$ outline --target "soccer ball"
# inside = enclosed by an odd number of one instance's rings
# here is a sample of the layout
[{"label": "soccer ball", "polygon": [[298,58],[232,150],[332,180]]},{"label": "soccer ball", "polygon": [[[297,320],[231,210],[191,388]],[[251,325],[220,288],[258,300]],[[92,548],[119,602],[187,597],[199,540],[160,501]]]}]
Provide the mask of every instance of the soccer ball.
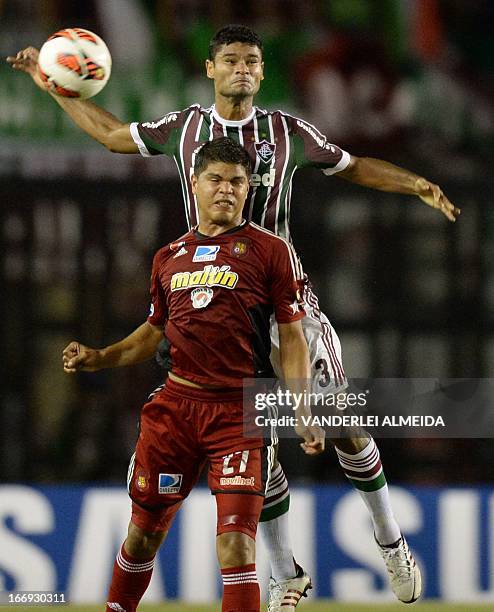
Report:
[{"label": "soccer ball", "polygon": [[80,28],[69,28],[58,31],[49,38],[41,48],[38,60],[38,69],[39,75],[48,90],[53,93],[63,97],[85,99],[92,97],[101,91],[109,79],[111,71],[111,58],[108,48],[102,39],[90,31]]}]

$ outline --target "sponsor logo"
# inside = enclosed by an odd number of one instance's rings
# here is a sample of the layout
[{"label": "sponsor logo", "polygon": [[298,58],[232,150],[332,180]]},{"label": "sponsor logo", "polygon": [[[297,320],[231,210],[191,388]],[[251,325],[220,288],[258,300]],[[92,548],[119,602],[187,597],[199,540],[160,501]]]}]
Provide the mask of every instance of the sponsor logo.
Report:
[{"label": "sponsor logo", "polygon": [[173,474],[159,473],[159,494],[169,494],[178,493],[181,487],[183,476],[182,474]]},{"label": "sponsor logo", "polygon": [[196,288],[191,293],[191,298],[192,304],[195,309],[199,309],[204,308],[210,303],[213,297],[214,293],[212,289],[208,288]]},{"label": "sponsor logo", "polygon": [[194,150],[192,156],[193,154],[193,160],[196,155],[197,155],[200,150],[206,143],[207,142],[203,142]]},{"label": "sponsor logo", "polygon": [[117,612],[126,612],[126,611],[119,603],[113,602],[107,602],[107,606],[112,610],[116,611]]},{"label": "sponsor logo", "polygon": [[255,143],[255,149],[258,156],[267,164],[273,157],[276,149],[276,144],[269,142],[263,139],[260,143]]},{"label": "sponsor logo", "polygon": [[153,316],[155,311],[154,305],[152,302],[150,305],[149,315],[147,315],[151,317]]},{"label": "sponsor logo", "polygon": [[241,239],[243,240],[238,240],[233,243],[231,250],[231,254],[239,258],[244,257],[247,255],[250,245],[250,240]]},{"label": "sponsor logo", "polygon": [[251,174],[251,185],[254,187],[264,186],[267,187],[274,187],[275,181],[275,176],[276,174],[274,169],[272,168],[269,173],[265,173],[262,175],[255,173]]},{"label": "sponsor logo", "polygon": [[173,256],[173,258],[177,258],[188,253],[187,249],[184,249],[186,248],[182,246],[180,250]]},{"label": "sponsor logo", "polygon": [[146,122],[141,125],[144,127],[151,128],[156,129],[154,128],[158,128],[162,125],[166,125],[177,120],[178,116],[178,114],[173,112],[169,113],[157,122]]},{"label": "sponsor logo", "polygon": [[233,477],[220,477],[220,485],[225,486],[255,486],[255,477],[248,477],[246,478],[238,475]]},{"label": "sponsor logo", "polygon": [[170,246],[170,250],[174,252],[179,250],[180,249],[185,245],[185,241],[179,241],[181,242],[171,243]]},{"label": "sponsor logo", "polygon": [[186,271],[173,274],[170,284],[171,292],[194,287],[213,287],[217,286],[229,289],[234,289],[238,281],[238,274],[232,271],[228,265],[221,266],[206,265],[204,269],[193,272]]},{"label": "sponsor logo", "polygon": [[220,246],[197,246],[193,258],[192,262],[214,261],[220,249]]},{"label": "sponsor logo", "polygon": [[307,124],[297,119],[297,125],[307,132],[316,142],[320,147],[329,150],[333,153],[336,153],[336,148],[332,145],[328,143],[326,137],[317,132]]}]

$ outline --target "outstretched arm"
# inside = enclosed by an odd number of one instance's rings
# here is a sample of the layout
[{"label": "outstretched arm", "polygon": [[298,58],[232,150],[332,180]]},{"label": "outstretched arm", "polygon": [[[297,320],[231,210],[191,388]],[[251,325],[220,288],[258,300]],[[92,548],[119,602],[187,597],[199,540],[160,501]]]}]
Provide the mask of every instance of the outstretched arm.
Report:
[{"label": "outstretched arm", "polygon": [[[138,148],[131,137],[129,124],[125,124],[110,113],[88,100],[71,99],[51,94],[53,98],[71,118],[77,126],[83,130],[90,136],[113,152],[124,153],[138,153]],[[16,56],[10,56],[5,59],[14,69],[28,74],[40,89],[47,91],[39,75],[37,67],[39,51],[32,46],[18,52]]]},{"label": "outstretched arm", "polygon": [[[283,376],[293,396],[303,397],[307,395],[309,381],[311,377],[310,361],[307,343],[302,329],[301,320],[292,323],[278,324],[280,343],[280,359]],[[316,455],[322,453],[325,447],[325,431],[319,426],[303,426],[302,416],[311,417],[310,406],[301,401],[294,415],[299,423],[295,428],[296,433],[305,439],[301,446],[305,453],[309,455]]]},{"label": "outstretched arm", "polygon": [[383,191],[403,194],[416,195],[425,203],[443,213],[450,221],[454,222],[461,211],[452,204],[444,194],[439,186],[407,170],[382,160],[364,157],[358,157],[352,156],[350,163],[346,168],[335,175],[351,182],[367,187]]},{"label": "outstretched arm", "polygon": [[63,368],[66,373],[74,373],[78,371],[95,371],[106,368],[118,367],[136,364],[149,359],[153,357],[159,344],[163,337],[162,327],[154,326],[146,322],[121,341],[102,349],[93,349],[73,340],[63,351]]}]

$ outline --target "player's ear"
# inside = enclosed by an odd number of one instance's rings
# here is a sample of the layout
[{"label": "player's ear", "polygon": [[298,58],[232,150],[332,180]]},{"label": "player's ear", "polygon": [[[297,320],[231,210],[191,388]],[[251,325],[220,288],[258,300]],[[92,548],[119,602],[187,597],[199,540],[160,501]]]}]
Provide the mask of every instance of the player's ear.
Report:
[{"label": "player's ear", "polygon": [[264,62],[261,62],[261,73],[260,80],[264,80]]},{"label": "player's ear", "polygon": [[207,59],[206,58],[205,64],[207,77],[210,79],[214,79],[214,61]]},{"label": "player's ear", "polygon": [[192,191],[195,196],[197,193],[196,186],[197,188],[197,176],[194,174],[193,173],[191,177],[191,181]]}]

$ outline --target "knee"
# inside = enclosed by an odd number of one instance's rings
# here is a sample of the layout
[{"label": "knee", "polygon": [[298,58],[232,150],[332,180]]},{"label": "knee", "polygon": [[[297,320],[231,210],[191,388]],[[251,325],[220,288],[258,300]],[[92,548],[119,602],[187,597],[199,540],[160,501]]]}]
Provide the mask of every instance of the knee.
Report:
[{"label": "knee", "polygon": [[246,534],[239,532],[227,532],[217,536],[217,554],[219,563],[221,568],[238,567],[250,564],[255,563],[255,540]]},{"label": "knee", "polygon": [[334,438],[330,439],[333,445],[339,450],[345,453],[352,454],[356,454],[360,452],[366,448],[369,443],[370,437],[342,437],[340,438]]},{"label": "knee", "polygon": [[155,555],[166,535],[166,532],[147,532],[134,525],[132,522],[129,524],[128,535],[124,544],[125,550],[130,556],[137,558],[149,558]]}]

